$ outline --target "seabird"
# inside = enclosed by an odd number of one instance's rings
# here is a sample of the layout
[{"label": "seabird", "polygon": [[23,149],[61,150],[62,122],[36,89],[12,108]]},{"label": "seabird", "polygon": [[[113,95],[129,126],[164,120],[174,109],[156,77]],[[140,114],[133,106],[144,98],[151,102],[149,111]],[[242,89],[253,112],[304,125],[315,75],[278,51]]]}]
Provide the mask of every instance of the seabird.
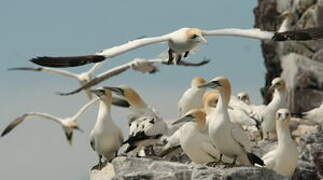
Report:
[{"label": "seabird", "polygon": [[255,115],[253,116],[259,123],[261,120],[261,118],[259,117],[262,111],[264,110],[266,106],[264,105],[256,105],[251,103],[251,100],[248,94],[249,93],[244,92],[240,92],[237,94],[237,98],[242,102],[243,102],[249,106],[252,110]]},{"label": "seabird", "polygon": [[11,122],[4,130],[0,136],[4,136],[25,120],[29,119],[33,117],[40,117],[46,119],[51,120],[61,125],[64,131],[66,138],[70,145],[72,144],[73,132],[73,130],[77,130],[82,132],[84,131],[80,129],[78,123],[77,125],[77,121],[84,112],[92,105],[98,101],[98,99],[94,99],[86,104],[74,115],[70,117],[64,118],[60,118],[46,113],[34,112],[29,112],[24,114]]},{"label": "seabird", "polygon": [[280,32],[263,31],[259,29],[236,29],[232,28],[228,29],[206,30],[202,30],[197,28],[182,28],[173,32],[159,36],[133,40],[121,45],[106,49],[92,55],[64,57],[39,57],[31,59],[32,62],[42,66],[55,67],[70,67],[83,65],[91,63],[95,63],[103,61],[108,58],[112,58],[132,50],[152,44],[158,43],[167,42],[169,47],[168,54],[169,55],[168,62],[171,63],[179,63],[182,57],[187,57],[190,51],[200,44],[206,42],[205,36],[237,36],[262,40],[284,41],[289,40],[308,40],[323,39],[323,32],[321,27],[316,28],[312,28]]},{"label": "seabird", "polygon": [[247,94],[249,93],[244,92],[240,92],[237,94],[237,98],[241,101],[248,105],[250,105],[251,104],[249,95]]},{"label": "seabird", "polygon": [[291,136],[289,128],[289,124],[291,116],[291,114],[288,109],[279,109],[276,114],[276,127],[278,139],[278,146],[273,150],[267,153],[263,156],[263,159],[265,163],[265,167],[273,170],[279,174],[283,175],[284,176],[292,176],[297,166],[298,158],[299,153],[298,152],[297,147]]},{"label": "seabird", "polygon": [[231,94],[231,86],[230,82],[227,78],[223,77],[217,77],[206,83],[199,86],[201,88],[211,88],[216,89],[219,93],[219,97],[218,102],[215,108],[213,108],[207,112],[207,118],[210,141],[216,146],[220,153],[229,157],[233,159],[232,164],[235,164],[237,159],[241,164],[248,165],[253,164],[251,165],[257,164],[263,166],[264,164],[262,160],[257,156],[251,152],[252,146],[247,134],[243,130],[240,126],[235,124],[231,122],[230,117],[228,111]]},{"label": "seabird", "polygon": [[102,164],[101,160],[103,156],[107,162],[111,162],[112,159],[117,156],[117,153],[122,144],[123,140],[123,135],[121,130],[112,119],[111,114],[112,92],[107,88],[102,88],[96,89],[91,91],[96,94],[99,98],[100,102],[97,120],[90,134],[90,144],[92,148],[98,155],[99,159],[98,168],[102,169]]},{"label": "seabird", "polygon": [[[87,89],[91,87],[100,83],[101,82],[119,74],[131,68],[131,69],[144,73],[154,73],[158,71],[158,69],[154,64],[156,63],[167,64],[167,60],[161,58],[151,59],[143,59],[137,58],[132,61],[114,68],[110,69],[109,70],[105,72],[100,74],[79,88],[75,90],[68,93],[59,93],[57,94],[64,95],[71,95],[79,92],[83,90],[83,89]],[[209,63],[209,59],[204,58],[202,61],[195,63],[182,61],[179,65],[184,66],[192,67],[205,65],[205,64]]]},{"label": "seabird", "polygon": [[177,107],[178,107],[179,115],[181,116],[185,114],[187,112],[192,109],[198,108],[202,108],[203,106],[202,99],[204,92],[205,94],[205,89],[201,88],[198,88],[198,85],[202,84],[206,82],[202,77],[194,77],[191,82],[191,87],[185,91],[178,102]]},{"label": "seabird", "polygon": [[275,116],[277,111],[281,108],[287,108],[287,94],[288,96],[286,84],[283,78],[279,77],[272,79],[270,90],[274,90],[273,97],[271,101],[264,109],[260,114],[262,122],[261,126],[262,128],[263,138],[266,139],[270,139],[270,133],[275,134],[276,134],[276,125]]},{"label": "seabird", "polygon": [[[219,162],[220,158],[220,152],[216,148],[211,142],[209,138],[207,125],[206,120],[206,112],[202,109],[192,109],[185,114],[179,119],[172,123],[174,125],[183,122],[187,122],[182,126],[180,127],[179,132],[179,137],[180,145],[184,151],[194,163],[201,164],[213,162]],[[224,157],[221,159],[225,162],[232,162],[232,158]]]},{"label": "seabird", "polygon": [[312,109],[306,112],[304,112],[297,114],[301,118],[306,119],[306,121],[302,121],[302,123],[310,125],[323,125],[323,102],[319,107],[315,108]]}]

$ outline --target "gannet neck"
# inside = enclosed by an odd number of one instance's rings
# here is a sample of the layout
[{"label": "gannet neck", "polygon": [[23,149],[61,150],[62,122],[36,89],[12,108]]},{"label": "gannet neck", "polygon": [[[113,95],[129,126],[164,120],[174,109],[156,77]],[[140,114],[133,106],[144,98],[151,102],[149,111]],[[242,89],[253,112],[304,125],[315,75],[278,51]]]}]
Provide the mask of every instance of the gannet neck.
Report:
[{"label": "gannet neck", "polygon": [[287,107],[287,103],[286,101],[287,95],[287,91],[284,89],[280,89],[282,90],[275,89],[273,96],[273,97],[272,101],[268,104],[267,109],[269,111],[274,111],[276,112],[279,108],[286,107]]},{"label": "gannet neck", "polygon": [[288,124],[286,124],[282,122],[277,122],[276,125],[277,134],[278,138],[278,146],[282,146],[288,144],[289,142],[293,142],[290,132]]},{"label": "gannet neck", "polygon": [[[198,88],[199,85],[206,83],[205,79],[204,79],[201,77],[196,77],[192,79],[191,86],[193,88]],[[199,89],[203,90],[200,88],[199,88]]]},{"label": "gannet neck", "polygon": [[99,109],[98,113],[97,124],[108,124],[113,123],[111,115],[111,103],[106,102],[101,100],[100,102]]},{"label": "gannet neck", "polygon": [[229,102],[230,98],[231,95],[228,96],[228,95],[225,91],[221,90],[219,90],[219,94],[220,94],[217,106],[217,108],[227,112]]}]

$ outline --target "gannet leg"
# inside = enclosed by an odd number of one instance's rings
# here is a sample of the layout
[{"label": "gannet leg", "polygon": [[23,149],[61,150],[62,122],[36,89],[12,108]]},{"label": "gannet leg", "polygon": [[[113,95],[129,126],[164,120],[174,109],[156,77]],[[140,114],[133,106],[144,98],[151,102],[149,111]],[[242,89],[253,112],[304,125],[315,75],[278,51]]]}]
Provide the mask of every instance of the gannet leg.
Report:
[{"label": "gannet leg", "polygon": [[179,64],[182,58],[182,55],[178,55],[176,61],[176,65]]},{"label": "gannet leg", "polygon": [[168,51],[168,54],[169,58],[167,64],[171,64],[172,63],[174,58],[173,56],[173,52],[170,48]]},{"label": "gannet leg", "polygon": [[102,155],[99,155],[99,159],[98,168],[100,171],[102,168],[102,160],[101,162],[102,158]]}]

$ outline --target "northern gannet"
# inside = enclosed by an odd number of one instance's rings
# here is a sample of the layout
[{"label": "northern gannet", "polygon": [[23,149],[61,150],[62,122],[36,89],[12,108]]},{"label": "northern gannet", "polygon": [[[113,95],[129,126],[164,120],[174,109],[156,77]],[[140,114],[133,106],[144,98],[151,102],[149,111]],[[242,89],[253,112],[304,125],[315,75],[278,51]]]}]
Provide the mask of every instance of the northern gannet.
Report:
[{"label": "northern gannet", "polygon": [[100,62],[108,58],[112,58],[119,55],[134,49],[156,43],[167,42],[169,49],[168,53],[169,55],[169,63],[172,63],[175,58],[178,63],[184,55],[185,58],[193,48],[206,41],[205,37],[210,36],[237,36],[262,40],[284,41],[289,40],[309,40],[320,39],[323,37],[322,28],[313,28],[281,32],[277,32],[263,31],[259,29],[236,29],[232,28],[228,29],[206,30],[202,30],[197,28],[182,28],[173,32],[159,36],[138,39],[130,41],[124,44],[100,51],[100,52],[90,55],[83,56],[59,57],[39,57],[31,59],[32,62],[42,66],[55,67],[71,67]]},{"label": "northern gannet", "polygon": [[126,99],[130,105],[131,114],[128,116],[130,122],[135,121],[138,125],[139,129],[135,131],[134,135],[130,136],[123,144],[129,143],[129,146],[126,152],[129,152],[135,149],[137,150],[134,152],[137,152],[143,147],[156,144],[161,136],[167,134],[168,128],[166,123],[159,115],[156,111],[147,105],[137,92],[133,89],[124,85],[122,85],[117,87],[105,86],[105,88],[109,89],[114,92],[118,95]]},{"label": "northern gannet", "polygon": [[288,109],[279,109],[276,114],[276,127],[278,139],[278,146],[273,150],[267,153],[263,156],[263,159],[265,163],[265,167],[273,170],[279,174],[283,175],[284,176],[292,176],[297,165],[298,157],[299,153],[298,152],[297,147],[291,136],[289,128],[289,124],[291,116],[291,114]]},{"label": "northern gannet", "polygon": [[178,102],[177,107],[178,107],[179,115],[181,116],[185,114],[187,112],[192,109],[198,108],[202,108],[203,106],[202,99],[204,92],[205,94],[205,89],[201,88],[198,88],[198,85],[202,84],[206,82],[202,77],[194,77],[191,82],[191,87],[185,91]]},{"label": "northern gannet", "polygon": [[64,131],[64,133],[69,144],[72,144],[73,132],[73,130],[77,130],[83,132],[79,127],[77,123],[77,121],[84,112],[92,105],[98,101],[98,99],[94,99],[86,104],[74,115],[70,117],[64,118],[60,118],[46,113],[34,112],[29,112],[24,114],[13,121],[5,128],[1,135],[1,136],[5,136],[7,134],[18,125],[24,121],[33,117],[39,117],[54,121],[55,122],[61,125]]},{"label": "northern gannet", "polygon": [[[64,95],[69,95],[77,93],[83,90],[83,89],[87,89],[91,87],[100,83],[101,82],[119,74],[131,68],[136,71],[138,71],[144,73],[154,73],[158,71],[158,69],[154,64],[156,63],[167,64],[167,60],[161,58],[151,59],[145,59],[137,58],[132,61],[122,65],[113,68],[96,76],[96,77],[92,79],[88,82],[77,89],[68,93],[59,93],[57,94]],[[195,63],[187,62],[183,61],[178,65],[192,67],[197,66],[201,66],[206,64],[210,62],[205,57],[202,61]]]},{"label": "northern gannet", "polygon": [[299,114],[300,117],[304,119],[306,119],[306,121],[302,121],[302,123],[312,125],[321,125],[322,127],[323,123],[323,102],[319,107],[315,108],[312,109],[306,112],[303,112]]},{"label": "northern gannet", "polygon": [[[257,125],[256,121],[249,116],[243,111],[242,110],[233,108],[229,106],[228,112],[230,117],[231,122],[239,125],[240,126],[255,126]],[[203,99],[204,109],[208,112],[212,111],[212,109],[216,107],[218,103],[219,98],[219,94],[216,90],[212,90],[207,92],[203,95]]]},{"label": "northern gannet", "polygon": [[288,95],[285,81],[281,77],[273,78],[270,89],[274,89],[273,97],[271,101],[264,109],[261,113],[262,124],[261,124],[263,136],[264,139],[269,139],[270,132],[271,133],[276,134],[276,125],[275,116],[277,111],[281,108],[287,108],[287,95]]},{"label": "northern gannet", "polygon": [[98,155],[99,159],[98,168],[102,169],[102,164],[101,160],[103,156],[109,163],[116,155],[117,157],[117,153],[122,144],[123,140],[123,135],[121,129],[116,125],[112,119],[111,114],[112,92],[108,89],[103,87],[92,91],[94,93],[99,97],[100,103],[97,120],[90,134],[90,144],[92,148]]},{"label": "northern gannet", "polygon": [[249,93],[244,92],[240,92],[237,94],[237,98],[241,101],[248,105],[250,105],[251,104],[249,95],[247,94]]},{"label": "northern gannet", "polygon": [[[192,109],[185,114],[178,120],[172,123],[177,124],[183,122],[187,122],[179,128],[179,138],[180,144],[183,150],[189,157],[194,163],[200,164],[214,162],[219,162],[220,158],[220,153],[216,148],[211,142],[208,133],[208,129],[206,121],[206,112],[202,109]],[[226,156],[221,159],[225,162],[232,162],[232,159],[227,158]]]},{"label": "northern gannet", "polygon": [[240,126],[231,122],[230,117],[228,111],[231,94],[231,85],[228,79],[224,77],[217,77],[212,80],[206,83],[199,86],[201,88],[212,88],[218,90],[220,96],[219,97],[218,102],[215,108],[208,107],[210,108],[207,112],[207,118],[210,141],[216,146],[220,153],[234,159],[232,164],[235,164],[237,159],[241,164],[247,165],[254,164],[264,165],[263,161],[257,156],[251,152],[252,146],[247,134],[243,130]]},{"label": "northern gannet", "polygon": [[263,105],[258,105],[252,104],[249,96],[248,93],[244,92],[241,92],[237,94],[237,98],[241,101],[248,105],[252,110],[255,115],[256,113],[256,116],[254,116],[255,119],[260,122],[261,120],[261,118],[259,117],[261,113],[265,108],[267,106]]}]

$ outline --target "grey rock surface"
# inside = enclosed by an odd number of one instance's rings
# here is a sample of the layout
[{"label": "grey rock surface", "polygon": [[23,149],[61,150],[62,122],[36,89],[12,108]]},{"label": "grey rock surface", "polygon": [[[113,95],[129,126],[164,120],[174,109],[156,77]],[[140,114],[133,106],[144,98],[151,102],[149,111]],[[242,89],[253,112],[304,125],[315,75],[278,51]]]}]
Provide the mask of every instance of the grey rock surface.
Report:
[{"label": "grey rock surface", "polygon": [[[323,24],[323,0],[290,0],[286,1],[276,0],[258,0],[258,6],[254,9],[255,19],[255,26],[263,30],[276,31],[279,27],[282,21],[281,14],[286,10],[292,13],[294,18],[291,29],[298,29],[322,26]],[[267,70],[265,77],[265,86],[260,90],[264,98],[264,103],[267,104],[271,99],[271,95],[267,90],[273,78],[280,76],[283,71],[288,72],[294,73],[296,72],[289,71],[289,67],[296,65],[290,61],[286,64],[282,65],[283,57],[292,53],[301,55],[306,59],[306,63],[314,66],[323,61],[322,53],[323,41],[319,40],[320,41],[286,42],[281,42],[263,41],[261,45],[264,59],[264,63]],[[298,86],[288,92],[291,94],[289,105],[292,112],[302,112],[313,108],[317,106],[318,102],[323,100],[322,85],[320,81],[314,81],[317,79],[322,78],[322,76],[312,72],[312,70],[298,67],[300,70],[293,74],[294,79],[289,79],[289,83]],[[306,81],[310,81],[310,83],[306,82],[297,84],[298,80]],[[313,101],[308,100],[309,98],[314,96]],[[302,101],[304,96],[307,101]]]}]

